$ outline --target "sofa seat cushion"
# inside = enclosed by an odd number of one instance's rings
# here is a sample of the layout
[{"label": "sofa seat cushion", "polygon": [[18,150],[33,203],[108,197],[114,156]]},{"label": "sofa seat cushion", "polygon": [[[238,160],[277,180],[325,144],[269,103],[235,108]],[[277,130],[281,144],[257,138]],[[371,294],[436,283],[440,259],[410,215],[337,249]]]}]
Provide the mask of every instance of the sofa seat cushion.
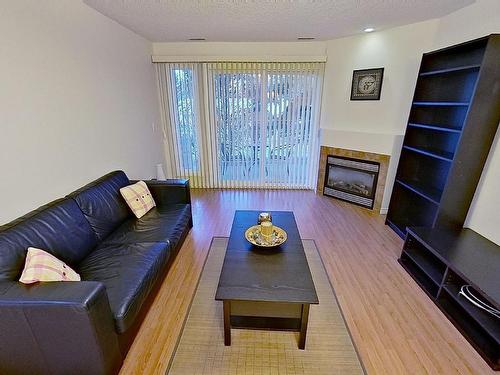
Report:
[{"label": "sofa seat cushion", "polygon": [[129,243],[166,241],[170,242],[172,248],[175,248],[179,242],[191,219],[191,207],[187,204],[176,204],[159,208],[157,207],[152,209],[140,219],[134,217],[126,221],[105,239],[103,243]]},{"label": "sofa seat cushion", "polygon": [[116,244],[106,244],[102,245],[88,256],[77,269],[83,281],[101,281],[105,286],[116,327],[118,333],[123,333],[133,324],[144,302],[159,279],[163,277],[170,254],[170,244],[163,242],[154,243]]}]

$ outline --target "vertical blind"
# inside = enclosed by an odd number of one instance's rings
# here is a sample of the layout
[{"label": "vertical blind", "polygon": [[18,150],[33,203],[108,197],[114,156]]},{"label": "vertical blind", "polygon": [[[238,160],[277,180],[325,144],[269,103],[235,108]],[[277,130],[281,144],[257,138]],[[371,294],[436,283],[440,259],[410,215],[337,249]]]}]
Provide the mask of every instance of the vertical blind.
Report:
[{"label": "vertical blind", "polygon": [[216,62],[212,63],[158,63],[157,68],[167,162],[167,173],[176,178],[190,178],[193,187],[216,188],[281,188],[308,189],[314,187],[319,153],[319,116],[324,63],[298,63]]}]

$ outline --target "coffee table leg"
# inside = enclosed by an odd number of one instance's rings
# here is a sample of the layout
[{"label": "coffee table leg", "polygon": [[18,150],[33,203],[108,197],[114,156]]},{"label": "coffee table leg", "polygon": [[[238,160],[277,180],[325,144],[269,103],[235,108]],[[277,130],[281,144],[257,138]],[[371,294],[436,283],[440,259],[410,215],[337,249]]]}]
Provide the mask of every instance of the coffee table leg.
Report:
[{"label": "coffee table leg", "polygon": [[305,348],[306,337],[308,321],[309,309],[310,305],[308,304],[302,304],[301,323],[300,334],[299,339],[299,343],[298,348],[304,350]]},{"label": "coffee table leg", "polygon": [[230,301],[228,300],[224,300],[223,303],[224,326],[224,345],[226,346],[230,346],[231,344],[231,336],[230,311]]}]

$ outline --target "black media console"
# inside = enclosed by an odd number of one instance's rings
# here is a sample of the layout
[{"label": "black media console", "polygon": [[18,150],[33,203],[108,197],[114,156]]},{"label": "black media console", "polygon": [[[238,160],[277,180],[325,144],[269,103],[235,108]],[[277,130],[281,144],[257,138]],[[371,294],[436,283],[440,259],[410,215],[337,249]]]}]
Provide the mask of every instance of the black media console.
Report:
[{"label": "black media console", "polygon": [[407,236],[399,262],[409,273],[435,303],[494,370],[500,370],[500,319],[485,311],[475,306],[458,293],[463,285],[471,285],[476,295],[493,307],[500,310],[500,247],[470,229],[451,230],[442,228],[410,227],[407,231]]}]

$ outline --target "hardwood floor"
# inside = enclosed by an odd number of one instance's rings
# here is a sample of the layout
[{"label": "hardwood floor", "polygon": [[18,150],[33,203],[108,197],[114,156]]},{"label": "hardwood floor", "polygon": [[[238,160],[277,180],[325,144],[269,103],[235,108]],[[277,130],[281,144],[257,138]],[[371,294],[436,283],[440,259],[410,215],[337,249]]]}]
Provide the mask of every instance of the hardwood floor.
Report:
[{"label": "hardwood floor", "polygon": [[401,251],[402,240],[384,224],[384,217],[370,211],[308,191],[208,190],[192,190],[194,225],[165,280],[122,367],[121,374],[164,374],[176,344],[213,236],[228,236],[235,209],[278,210],[293,210],[302,238],[314,239],[320,252],[330,279],[334,287],[354,341],[368,374],[495,374],[396,261]]}]

